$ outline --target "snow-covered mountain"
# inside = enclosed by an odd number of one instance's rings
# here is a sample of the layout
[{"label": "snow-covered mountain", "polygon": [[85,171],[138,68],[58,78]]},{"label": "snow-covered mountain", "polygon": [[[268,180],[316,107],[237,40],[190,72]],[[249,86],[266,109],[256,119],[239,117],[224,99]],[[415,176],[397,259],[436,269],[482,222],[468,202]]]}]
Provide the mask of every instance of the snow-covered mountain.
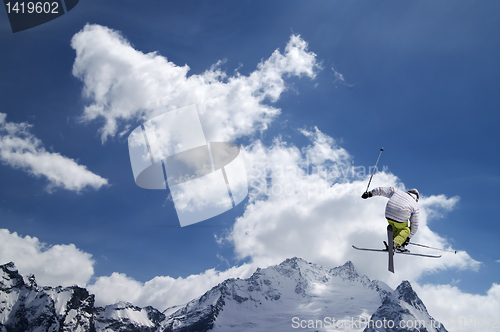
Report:
[{"label": "snow-covered mountain", "polygon": [[293,258],[275,266],[259,269],[248,279],[228,279],[185,305],[173,307],[161,312],[151,307],[140,308],[124,302],[103,307],[94,307],[94,297],[86,289],[75,286],[63,288],[38,287],[33,277],[23,278],[12,263],[0,266],[0,332],[23,331],[80,331],[113,332],[123,331],[138,332],[269,331],[288,331],[297,330],[320,331],[428,331],[445,332],[445,327],[430,316],[424,304],[413,290],[409,282],[404,281],[394,290],[381,281],[372,281],[365,276],[358,275],[352,263],[348,262],[342,266],[331,269],[307,262],[299,258]]},{"label": "snow-covered mountain", "polygon": [[29,282],[25,283],[24,279],[18,272],[13,263],[0,266],[0,327],[2,332],[53,331],[94,331],[94,296],[89,294],[87,290],[76,286],[64,288],[60,287],[45,287],[41,288],[37,286],[33,276],[29,278]]}]

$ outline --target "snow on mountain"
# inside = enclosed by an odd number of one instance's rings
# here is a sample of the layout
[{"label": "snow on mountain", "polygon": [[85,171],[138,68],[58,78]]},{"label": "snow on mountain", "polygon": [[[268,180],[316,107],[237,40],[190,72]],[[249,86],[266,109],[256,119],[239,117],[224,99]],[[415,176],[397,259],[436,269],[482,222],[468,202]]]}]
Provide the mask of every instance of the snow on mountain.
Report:
[{"label": "snow on mountain", "polygon": [[27,284],[12,263],[0,266],[0,332],[23,331],[84,331],[107,332],[129,331],[136,332],[273,331],[307,330],[312,331],[411,331],[446,332],[445,328],[430,316],[425,306],[411,287],[410,282],[404,281],[394,291],[383,282],[370,280],[365,276],[358,275],[352,263],[348,262],[342,266],[331,269],[307,262],[299,258],[294,258],[264,269],[258,269],[249,279],[229,279],[214,287],[202,296],[184,305],[173,307],[161,312],[151,307],[140,308],[126,302],[122,302],[104,307],[94,307],[94,296],[89,294],[85,289],[75,286],[63,288],[37,287],[33,277]]},{"label": "snow on mountain", "polygon": [[71,332],[75,331],[95,331],[93,322],[94,296],[89,294],[86,289],[75,286],[65,288],[59,287],[54,288],[50,287],[39,288],[32,276],[30,284],[26,284],[23,278],[18,272],[13,262],[0,266],[0,327],[2,332],[53,331]]},{"label": "snow on mountain", "polygon": [[395,292],[385,283],[378,281],[372,281],[365,276],[359,276],[350,261],[340,267],[330,269],[310,263],[298,258],[293,258],[285,261],[279,265],[257,270],[249,279],[228,279],[199,298],[192,301],[183,308],[170,315],[162,325],[163,331],[287,331],[295,329],[305,329],[317,331],[337,330],[342,331],[408,331],[412,329],[399,329],[401,323],[411,322],[408,327],[418,326],[421,331],[446,331],[442,325],[440,329],[434,329],[435,322],[408,282],[403,282]]},{"label": "snow on mountain", "polygon": [[95,311],[95,325],[96,331],[103,332],[130,331],[151,332],[158,331],[159,322],[165,319],[165,315],[152,307],[140,308],[126,302],[120,302],[113,305],[109,305],[104,308],[97,307]]}]

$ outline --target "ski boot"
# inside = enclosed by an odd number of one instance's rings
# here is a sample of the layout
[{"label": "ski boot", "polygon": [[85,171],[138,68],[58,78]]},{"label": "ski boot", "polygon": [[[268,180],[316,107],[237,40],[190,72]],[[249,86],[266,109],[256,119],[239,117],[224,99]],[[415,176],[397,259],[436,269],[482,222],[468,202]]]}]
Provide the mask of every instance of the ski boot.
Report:
[{"label": "ski boot", "polygon": [[394,244],[394,252],[404,253],[406,252],[410,252],[404,245],[400,246],[396,246],[396,244]]}]

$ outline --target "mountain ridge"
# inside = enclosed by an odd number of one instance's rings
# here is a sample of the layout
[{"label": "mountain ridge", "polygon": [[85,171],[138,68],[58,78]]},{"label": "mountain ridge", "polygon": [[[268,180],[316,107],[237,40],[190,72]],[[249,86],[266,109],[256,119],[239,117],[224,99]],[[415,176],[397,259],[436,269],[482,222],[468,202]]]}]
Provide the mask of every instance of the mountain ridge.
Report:
[{"label": "mountain ridge", "polygon": [[258,269],[247,279],[233,278],[226,280],[184,305],[171,307],[162,312],[150,306],[142,308],[127,302],[120,302],[102,307],[94,306],[95,296],[79,286],[61,287],[39,287],[36,283],[34,276],[28,276],[28,283],[19,273],[12,262],[0,266],[0,332],[52,331],[69,332],[79,331],[100,332],[184,332],[225,331],[288,331],[292,329],[313,328],[318,331],[336,330],[343,331],[411,331],[446,332],[445,327],[433,318],[408,281],[403,281],[394,291],[385,283],[358,274],[352,262],[348,261],[342,266],[329,268],[296,257],[287,259],[278,265]]}]

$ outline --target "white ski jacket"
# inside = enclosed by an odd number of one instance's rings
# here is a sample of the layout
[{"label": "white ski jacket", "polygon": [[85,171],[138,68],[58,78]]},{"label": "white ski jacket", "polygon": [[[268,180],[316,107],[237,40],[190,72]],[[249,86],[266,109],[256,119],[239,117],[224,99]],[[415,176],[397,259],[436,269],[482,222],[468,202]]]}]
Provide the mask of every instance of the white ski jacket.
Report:
[{"label": "white ski jacket", "polygon": [[410,221],[410,238],[414,236],[418,230],[419,214],[419,208],[415,196],[406,192],[393,187],[379,187],[370,191],[375,196],[383,196],[390,199],[386,206],[385,215],[386,218],[398,222],[403,222]]}]

